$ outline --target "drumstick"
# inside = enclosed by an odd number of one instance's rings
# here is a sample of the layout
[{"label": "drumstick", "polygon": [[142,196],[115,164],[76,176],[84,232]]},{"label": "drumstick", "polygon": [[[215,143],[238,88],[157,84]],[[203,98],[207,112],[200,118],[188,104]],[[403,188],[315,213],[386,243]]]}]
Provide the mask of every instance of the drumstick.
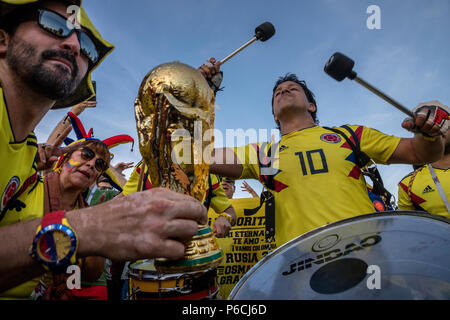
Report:
[{"label": "drumstick", "polygon": [[255,36],[250,40],[246,43],[221,60],[220,61],[221,64],[223,64],[237,54],[254,42],[258,40],[259,40],[263,42],[271,38],[275,33],[275,29],[273,25],[269,22],[266,22],[256,27],[255,32]]},{"label": "drumstick", "polygon": [[331,56],[324,68],[324,71],[330,76],[336,80],[341,81],[346,78],[353,80],[395,107],[402,112],[411,117],[414,118],[413,113],[409,109],[402,105],[392,98],[378,89],[373,86],[361,78],[357,76],[357,72],[353,71],[354,64],[355,64],[353,60],[339,52],[337,52]]}]

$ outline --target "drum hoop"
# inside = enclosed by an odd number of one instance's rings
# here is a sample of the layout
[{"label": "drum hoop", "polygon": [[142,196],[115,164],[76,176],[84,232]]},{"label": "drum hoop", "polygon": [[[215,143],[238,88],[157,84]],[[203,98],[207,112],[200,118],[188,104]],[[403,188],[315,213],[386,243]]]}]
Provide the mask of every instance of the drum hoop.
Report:
[{"label": "drum hoop", "polygon": [[295,242],[297,242],[321,232],[327,229],[346,224],[353,221],[368,219],[374,217],[384,217],[407,216],[413,216],[426,219],[438,220],[445,223],[450,224],[450,219],[443,216],[426,212],[414,211],[384,211],[356,216],[337,221],[317,228],[303,234],[285,243],[274,251],[270,252],[254,265],[248,272],[244,274],[232,290],[228,298],[229,300],[233,300],[235,296],[247,279],[263,264],[271,259],[281,251],[281,249],[286,247]]}]

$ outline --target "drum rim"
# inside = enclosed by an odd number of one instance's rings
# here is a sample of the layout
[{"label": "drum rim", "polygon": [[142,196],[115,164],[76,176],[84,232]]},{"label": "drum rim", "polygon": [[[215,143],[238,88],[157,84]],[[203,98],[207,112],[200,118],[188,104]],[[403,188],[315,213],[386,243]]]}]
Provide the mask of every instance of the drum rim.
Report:
[{"label": "drum rim", "polygon": [[445,223],[450,224],[450,219],[447,218],[441,215],[426,212],[410,210],[401,210],[397,211],[387,211],[364,214],[340,220],[317,228],[307,232],[287,242],[275,250],[269,253],[259,261],[246,273],[242,277],[233,288],[229,295],[228,300],[234,300],[235,296],[246,281],[261,265],[274,257],[281,249],[290,245],[295,242],[303,240],[326,229],[346,224],[350,222],[363,219],[376,217],[399,216],[413,216],[426,219],[438,220]]},{"label": "drum rim", "polygon": [[172,273],[163,273],[156,270],[144,270],[133,267],[133,265],[137,264],[150,263],[148,262],[155,259],[145,259],[141,261],[136,261],[132,262],[129,266],[128,276],[134,280],[141,281],[149,280],[160,281],[164,281],[177,280],[183,278],[187,279],[188,278],[193,278],[202,276],[209,272],[214,270],[217,268],[209,268],[201,270],[196,270],[188,272]]}]

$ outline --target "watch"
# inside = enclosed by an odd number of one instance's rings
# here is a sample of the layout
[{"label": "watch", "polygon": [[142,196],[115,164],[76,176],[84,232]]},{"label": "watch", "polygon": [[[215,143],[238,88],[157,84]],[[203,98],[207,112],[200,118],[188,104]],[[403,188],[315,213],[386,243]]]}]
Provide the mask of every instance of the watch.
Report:
[{"label": "watch", "polygon": [[68,266],[76,263],[76,254],[78,247],[78,243],[76,234],[69,224],[65,217],[65,211],[58,211],[44,215],[41,224],[38,228],[31,247],[30,249],[30,253],[33,258],[42,264],[44,268],[55,273],[65,273]]}]

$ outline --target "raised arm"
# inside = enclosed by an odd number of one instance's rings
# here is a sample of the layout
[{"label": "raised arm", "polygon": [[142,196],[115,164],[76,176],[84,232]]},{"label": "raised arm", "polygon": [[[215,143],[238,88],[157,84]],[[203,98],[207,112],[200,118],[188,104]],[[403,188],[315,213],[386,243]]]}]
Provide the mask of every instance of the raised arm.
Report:
[{"label": "raised arm", "polygon": [[228,177],[232,179],[238,179],[242,176],[243,166],[234,151],[230,148],[217,148],[219,149],[214,149],[212,157],[212,163],[210,167],[210,172],[221,176]]}]

